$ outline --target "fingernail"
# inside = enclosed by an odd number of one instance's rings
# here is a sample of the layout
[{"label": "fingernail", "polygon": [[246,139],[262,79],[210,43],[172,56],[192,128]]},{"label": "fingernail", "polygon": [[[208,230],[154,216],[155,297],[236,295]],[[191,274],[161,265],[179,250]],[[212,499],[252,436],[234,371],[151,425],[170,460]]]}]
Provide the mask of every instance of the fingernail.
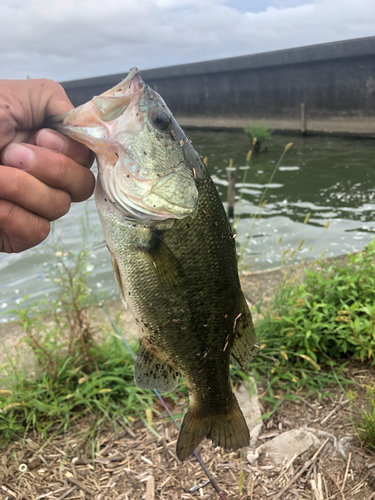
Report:
[{"label": "fingernail", "polygon": [[45,147],[52,150],[64,153],[66,148],[66,142],[64,138],[59,134],[51,130],[44,129],[37,134],[36,139],[36,145],[41,147]]},{"label": "fingernail", "polygon": [[5,165],[6,165],[22,169],[25,169],[29,167],[34,154],[33,150],[26,146],[22,144],[18,143],[13,143],[8,146],[4,152],[3,156]]}]

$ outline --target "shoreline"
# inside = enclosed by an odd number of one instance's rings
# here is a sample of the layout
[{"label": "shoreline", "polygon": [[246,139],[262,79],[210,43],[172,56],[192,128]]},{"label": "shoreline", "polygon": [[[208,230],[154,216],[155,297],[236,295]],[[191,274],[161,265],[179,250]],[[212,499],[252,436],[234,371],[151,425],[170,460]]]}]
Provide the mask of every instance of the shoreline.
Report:
[{"label": "shoreline", "polygon": [[[240,274],[241,285],[245,296],[249,304],[254,321],[259,317],[255,307],[261,304],[263,308],[267,307],[271,302],[275,292],[280,283],[287,278],[288,275],[293,275],[297,274],[296,282],[302,282],[305,269],[310,268],[318,269],[321,267],[315,261],[311,261],[302,266],[298,264],[253,272],[245,274]],[[25,335],[22,327],[15,322],[0,323],[0,367],[8,362],[8,356],[17,360],[17,364],[22,364],[25,360],[26,365],[30,366],[30,362],[29,358],[30,354],[29,350],[24,348],[18,349],[21,339]],[[106,304],[113,318],[117,315],[121,315],[126,335],[135,338],[140,338],[140,333],[129,309],[125,309],[122,304],[120,299],[116,299]],[[99,306],[89,306],[87,310],[89,318],[94,330],[100,332],[104,327],[108,327],[109,321],[103,309]],[[340,262],[344,263],[348,261],[346,253],[338,256],[323,259],[323,263],[336,263]],[[47,314],[44,319],[45,324],[52,323],[51,317]]]}]

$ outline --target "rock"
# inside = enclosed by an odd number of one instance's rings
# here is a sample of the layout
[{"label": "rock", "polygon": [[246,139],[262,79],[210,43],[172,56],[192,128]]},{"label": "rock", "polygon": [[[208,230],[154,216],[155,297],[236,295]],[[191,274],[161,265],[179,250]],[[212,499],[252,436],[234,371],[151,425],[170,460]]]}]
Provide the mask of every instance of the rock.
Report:
[{"label": "rock", "polygon": [[353,435],[347,435],[343,437],[338,441],[336,437],[332,434],[327,432],[312,428],[306,426],[305,430],[310,431],[315,435],[321,438],[329,438],[332,444],[333,451],[345,461],[347,461],[348,457],[350,451],[353,451],[355,443],[358,443],[358,438]]},{"label": "rock", "polygon": [[263,425],[262,421],[261,423],[260,421],[250,432],[250,446],[251,448],[255,448],[257,444],[258,438],[261,432]]},{"label": "rock", "polygon": [[251,464],[252,464],[258,459],[259,455],[259,453],[255,450],[250,450],[246,457],[248,462]]},{"label": "rock", "polygon": [[336,450],[346,462],[347,458],[348,459],[349,452],[354,450],[353,449],[353,445],[359,440],[356,436],[352,435],[348,435],[343,437],[338,441]]},{"label": "rock", "polygon": [[258,447],[255,451],[260,455],[264,454],[276,465],[282,464],[293,456],[302,454],[312,446],[318,448],[321,443],[317,437],[311,432],[305,429],[293,429],[279,435]]},{"label": "rock", "polygon": [[[255,449],[257,440],[262,428],[261,412],[258,400],[258,393],[255,379],[250,376],[251,383],[245,382],[243,385],[239,386],[235,393],[240,407],[250,431],[250,447]],[[251,399],[248,397],[252,388],[252,392]]]}]

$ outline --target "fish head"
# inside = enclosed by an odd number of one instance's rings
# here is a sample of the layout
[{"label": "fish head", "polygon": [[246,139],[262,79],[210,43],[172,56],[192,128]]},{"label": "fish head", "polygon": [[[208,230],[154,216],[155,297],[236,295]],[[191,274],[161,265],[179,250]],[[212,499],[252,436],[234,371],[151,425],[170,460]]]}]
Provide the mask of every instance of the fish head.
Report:
[{"label": "fish head", "polygon": [[189,167],[187,157],[191,157],[191,145],[163,100],[161,96],[144,83],[138,70],[134,67],[125,79],[119,84],[88,102],[63,115],[51,119],[48,125],[66,135],[88,146],[96,155],[98,163],[98,187],[96,191],[97,204],[104,198],[109,201],[128,218],[146,220],[179,219],[196,214],[198,195],[194,168]]}]

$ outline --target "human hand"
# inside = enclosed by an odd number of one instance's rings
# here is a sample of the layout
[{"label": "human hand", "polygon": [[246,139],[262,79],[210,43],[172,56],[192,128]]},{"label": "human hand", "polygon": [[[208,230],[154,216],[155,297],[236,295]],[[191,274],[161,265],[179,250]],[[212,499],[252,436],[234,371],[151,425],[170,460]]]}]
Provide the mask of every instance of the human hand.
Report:
[{"label": "human hand", "polygon": [[93,161],[94,155],[87,147],[68,138],[53,130],[40,128],[48,117],[63,114],[73,108],[61,85],[54,81],[43,79],[34,80],[0,80],[0,252],[20,252],[38,244],[46,238],[50,231],[50,222],[59,218],[68,212],[72,202],[82,201],[88,198],[93,192],[95,180],[90,168]]}]

